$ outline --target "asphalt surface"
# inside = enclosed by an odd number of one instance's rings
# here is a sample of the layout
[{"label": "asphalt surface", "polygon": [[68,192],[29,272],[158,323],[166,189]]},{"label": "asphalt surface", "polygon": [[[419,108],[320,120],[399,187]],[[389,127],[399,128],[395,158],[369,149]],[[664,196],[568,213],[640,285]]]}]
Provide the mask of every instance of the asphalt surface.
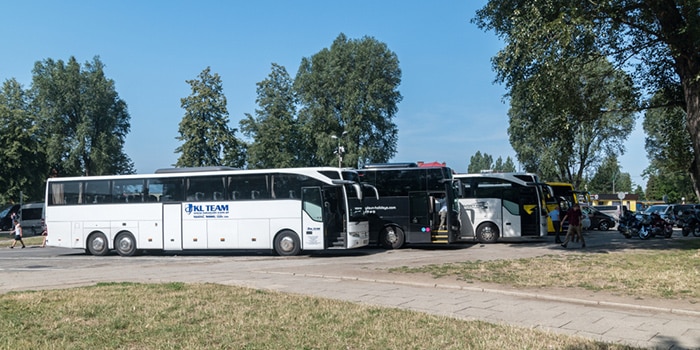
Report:
[{"label": "asphalt surface", "polygon": [[[602,232],[592,231],[586,233],[587,246],[584,250],[574,243],[565,250],[553,242],[553,238],[519,241],[485,245],[474,244],[446,247],[415,247],[390,251],[371,249],[326,252],[289,258],[277,257],[268,252],[207,252],[203,254],[150,254],[128,258],[116,256],[96,257],[86,255],[80,250],[31,246],[26,249],[0,249],[0,292],[78,287],[106,281],[215,283],[273,290],[418,311],[469,320],[480,320],[579,336],[604,341],[658,349],[700,349],[700,305],[682,300],[654,300],[567,289],[515,289],[505,286],[469,283],[452,279],[435,279],[429,276],[388,272],[387,268],[473,260],[510,259],[558,253],[602,253],[639,247],[664,249],[670,240],[657,238],[646,241],[625,239],[615,231]],[[700,238],[682,237],[676,232],[672,240],[691,240]]]}]

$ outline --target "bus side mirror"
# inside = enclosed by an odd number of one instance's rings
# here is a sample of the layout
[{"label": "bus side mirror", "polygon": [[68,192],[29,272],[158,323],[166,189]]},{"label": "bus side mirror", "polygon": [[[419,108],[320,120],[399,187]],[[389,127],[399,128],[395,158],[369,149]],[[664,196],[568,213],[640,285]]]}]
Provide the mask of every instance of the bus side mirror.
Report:
[{"label": "bus side mirror", "polygon": [[354,183],[353,186],[357,194],[357,198],[360,200],[363,200],[363,196],[362,187],[360,184],[356,183]]}]

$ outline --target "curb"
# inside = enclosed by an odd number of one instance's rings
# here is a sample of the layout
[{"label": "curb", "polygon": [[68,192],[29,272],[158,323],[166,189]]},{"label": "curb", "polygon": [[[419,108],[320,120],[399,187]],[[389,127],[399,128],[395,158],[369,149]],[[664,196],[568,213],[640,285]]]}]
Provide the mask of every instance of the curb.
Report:
[{"label": "curb", "polygon": [[573,298],[562,297],[544,294],[532,293],[485,288],[464,286],[447,284],[416,282],[392,280],[342,276],[285,272],[263,271],[256,271],[265,274],[294,276],[327,279],[356,281],[373,283],[401,285],[426,288],[449,289],[506,295],[543,300],[571,303],[575,303],[583,305],[600,306],[659,312],[688,316],[700,317],[700,311],[649,306],[605,301],[597,301]]}]

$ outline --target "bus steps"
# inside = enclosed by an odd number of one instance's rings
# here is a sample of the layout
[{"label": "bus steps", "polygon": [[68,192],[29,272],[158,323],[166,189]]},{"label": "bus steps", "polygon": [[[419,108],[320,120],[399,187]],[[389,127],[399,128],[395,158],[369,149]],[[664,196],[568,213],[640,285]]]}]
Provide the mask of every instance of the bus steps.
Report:
[{"label": "bus steps", "polygon": [[431,242],[434,243],[442,243],[446,244],[449,243],[448,236],[448,231],[446,230],[440,230],[435,233],[431,234]]},{"label": "bus steps", "polygon": [[346,243],[344,237],[339,237],[334,241],[332,243],[332,247],[344,248],[346,245]]}]

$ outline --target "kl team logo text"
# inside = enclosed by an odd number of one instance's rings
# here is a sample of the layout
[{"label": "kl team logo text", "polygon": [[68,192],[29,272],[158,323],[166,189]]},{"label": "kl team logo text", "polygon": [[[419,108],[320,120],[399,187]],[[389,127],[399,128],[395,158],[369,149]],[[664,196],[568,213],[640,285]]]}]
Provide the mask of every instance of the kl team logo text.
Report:
[{"label": "kl team logo text", "polygon": [[228,218],[229,210],[229,205],[203,205],[187,204],[184,209],[187,215],[191,215],[196,218]]}]

